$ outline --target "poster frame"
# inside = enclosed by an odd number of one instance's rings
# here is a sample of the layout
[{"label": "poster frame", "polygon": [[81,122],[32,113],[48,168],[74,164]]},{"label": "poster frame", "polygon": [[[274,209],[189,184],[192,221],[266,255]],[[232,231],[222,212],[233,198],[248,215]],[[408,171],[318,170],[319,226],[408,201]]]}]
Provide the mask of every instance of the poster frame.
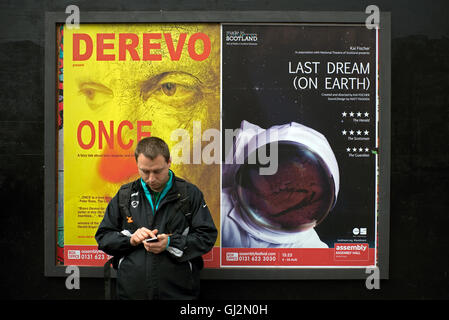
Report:
[{"label": "poster frame", "polygon": [[[68,14],[62,12],[46,12],[45,19],[44,94],[45,113],[44,152],[44,164],[45,170],[44,183],[44,274],[48,277],[66,277],[66,266],[56,266],[56,251],[57,167],[57,80],[56,65],[57,57],[56,36],[57,24],[65,24]],[[364,11],[357,12],[341,11],[159,11],[130,11],[126,12],[80,11],[80,23],[245,23],[289,23],[364,24],[368,16]],[[378,271],[381,279],[389,279],[390,194],[391,102],[391,21],[389,12],[380,12],[378,53],[379,57],[379,103],[380,107],[379,118],[379,151],[378,238]],[[230,279],[234,280],[339,279],[366,279],[372,272],[364,268],[313,267],[283,268],[237,268],[203,269],[201,279],[221,280]],[[79,266],[80,276],[90,278],[103,278],[103,267],[87,267]]]}]

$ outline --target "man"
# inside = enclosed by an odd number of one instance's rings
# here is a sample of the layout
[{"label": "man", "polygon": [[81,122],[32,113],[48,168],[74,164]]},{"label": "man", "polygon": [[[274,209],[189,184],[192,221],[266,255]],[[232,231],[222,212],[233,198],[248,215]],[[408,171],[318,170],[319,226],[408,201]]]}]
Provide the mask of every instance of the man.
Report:
[{"label": "man", "polygon": [[[202,256],[212,248],[216,240],[217,231],[201,191],[194,185],[176,177],[170,169],[171,160],[168,146],[161,138],[147,137],[139,142],[135,151],[138,172],[141,178],[129,184],[122,186],[120,190],[110,202],[95,236],[99,249],[112,256],[117,262],[117,293],[119,299],[197,299],[199,294],[199,272],[202,267]],[[128,190],[129,197],[124,209],[120,204],[121,194]],[[156,239],[152,242],[147,242],[148,239]]]}]

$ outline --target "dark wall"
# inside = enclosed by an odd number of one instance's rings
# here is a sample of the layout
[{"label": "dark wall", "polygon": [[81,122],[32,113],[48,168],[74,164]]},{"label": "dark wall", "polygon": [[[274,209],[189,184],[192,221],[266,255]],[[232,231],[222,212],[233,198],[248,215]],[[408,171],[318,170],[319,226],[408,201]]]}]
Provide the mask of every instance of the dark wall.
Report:
[{"label": "dark wall", "polygon": [[119,1],[45,1],[19,0],[0,2],[0,178],[1,215],[0,260],[1,265],[0,296],[5,299],[103,299],[103,279],[81,279],[81,289],[67,291],[64,278],[44,278],[44,125],[44,11],[65,11],[66,5],[77,4],[82,11],[191,10],[241,10],[364,11],[367,5],[376,4],[383,11],[392,12],[391,147],[392,152],[391,175],[391,200],[390,279],[382,281],[380,290],[366,290],[364,280],[338,281],[216,281],[202,281],[202,295],[205,300],[240,299],[449,299],[449,240],[446,234],[449,223],[449,198],[447,194],[449,183],[449,150],[447,141],[449,130],[449,25],[447,17],[449,10],[447,1],[395,1],[394,5],[386,1],[255,1]]}]

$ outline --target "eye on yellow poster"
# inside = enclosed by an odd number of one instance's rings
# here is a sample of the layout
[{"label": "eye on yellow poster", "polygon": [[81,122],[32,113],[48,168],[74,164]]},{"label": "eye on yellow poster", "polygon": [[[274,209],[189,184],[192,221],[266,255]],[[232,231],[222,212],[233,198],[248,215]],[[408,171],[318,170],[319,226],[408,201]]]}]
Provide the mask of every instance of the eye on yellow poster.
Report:
[{"label": "eye on yellow poster", "polygon": [[[134,150],[138,141],[147,136],[156,136],[165,140],[173,153],[182,138],[184,145],[188,141],[187,149],[181,149],[183,161],[173,162],[171,169],[179,176],[197,185],[203,192],[217,227],[220,222],[220,164],[195,161],[193,154],[188,151],[205,146],[211,141],[194,141],[195,131],[200,133],[208,129],[220,130],[220,24],[93,24],[81,25],[79,29],[64,28],[64,146],[64,265],[103,265],[108,257],[98,249],[94,236],[109,201],[117,192],[120,186],[139,177],[134,156]],[[205,261],[206,267],[219,265],[219,254],[213,255],[214,249]]]}]

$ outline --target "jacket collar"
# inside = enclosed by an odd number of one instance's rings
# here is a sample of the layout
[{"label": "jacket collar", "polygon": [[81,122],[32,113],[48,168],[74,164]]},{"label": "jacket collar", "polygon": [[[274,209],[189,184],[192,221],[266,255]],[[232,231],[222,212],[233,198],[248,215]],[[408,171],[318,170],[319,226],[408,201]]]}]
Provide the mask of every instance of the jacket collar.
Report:
[{"label": "jacket collar", "polygon": [[[181,195],[178,188],[177,183],[179,181],[184,181],[180,178],[176,177],[175,173],[171,170],[170,169],[171,176],[164,189],[162,192],[166,189],[168,190],[165,194],[161,195],[159,207],[162,202],[171,201],[178,199]],[[141,182],[141,178],[140,178],[135,181],[134,182],[134,188],[136,192],[138,189],[142,190],[147,197],[148,199],[149,191],[145,184]],[[151,199],[151,195],[149,201],[153,209],[154,209]],[[147,196],[147,192],[148,190],[148,194]]]}]

